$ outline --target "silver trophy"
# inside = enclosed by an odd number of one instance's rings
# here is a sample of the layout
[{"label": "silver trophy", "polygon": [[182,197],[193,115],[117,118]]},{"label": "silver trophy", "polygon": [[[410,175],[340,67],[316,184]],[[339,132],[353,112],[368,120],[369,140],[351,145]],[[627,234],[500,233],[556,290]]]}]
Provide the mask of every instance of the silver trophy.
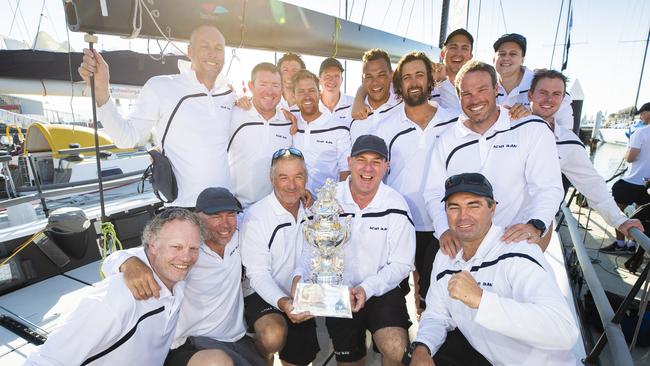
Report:
[{"label": "silver trophy", "polygon": [[310,274],[304,283],[298,283],[294,301],[294,312],[308,311],[314,316],[344,317],[352,318],[348,287],[343,284],[343,272],[344,268],[342,247],[349,241],[351,228],[351,215],[341,220],[340,215],[343,211],[336,198],[336,185],[331,179],[327,179],[323,187],[317,190],[317,199],[309,210],[313,217],[303,223],[303,232],[305,240],[311,244],[310,263]]}]

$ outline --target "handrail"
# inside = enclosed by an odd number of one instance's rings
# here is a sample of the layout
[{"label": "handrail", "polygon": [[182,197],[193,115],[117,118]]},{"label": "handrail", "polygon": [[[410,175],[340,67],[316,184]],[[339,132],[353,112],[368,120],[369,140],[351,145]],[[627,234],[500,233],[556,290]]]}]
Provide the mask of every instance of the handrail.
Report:
[{"label": "handrail", "polygon": [[650,253],[650,238],[638,229],[636,228],[631,228],[629,231],[630,235],[635,239],[636,243],[640,245],[647,253]]},{"label": "handrail", "polygon": [[619,324],[611,322],[615,315],[593,266],[590,258],[578,231],[578,223],[568,208],[562,205],[561,209],[564,215],[578,260],[583,273],[584,279],[588,286],[592,294],[594,302],[598,311],[607,339],[611,346],[610,348],[613,359],[613,364],[620,366],[634,366],[634,362],[626,343],[624,335]]}]

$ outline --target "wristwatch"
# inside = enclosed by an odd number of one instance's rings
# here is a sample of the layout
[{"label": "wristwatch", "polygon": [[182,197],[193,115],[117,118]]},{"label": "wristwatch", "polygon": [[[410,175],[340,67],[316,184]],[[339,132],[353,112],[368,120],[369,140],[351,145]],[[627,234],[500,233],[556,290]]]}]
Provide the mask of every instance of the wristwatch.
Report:
[{"label": "wristwatch", "polygon": [[538,235],[542,236],[546,231],[546,227],[545,223],[541,220],[537,219],[531,219],[526,223],[532,225],[534,228],[540,231],[540,234]]},{"label": "wristwatch", "polygon": [[425,343],[417,341],[415,341],[406,346],[406,347],[404,355],[401,361],[403,365],[410,365],[414,350],[419,346],[424,346],[427,351],[430,356],[431,356],[431,352],[429,348]]}]

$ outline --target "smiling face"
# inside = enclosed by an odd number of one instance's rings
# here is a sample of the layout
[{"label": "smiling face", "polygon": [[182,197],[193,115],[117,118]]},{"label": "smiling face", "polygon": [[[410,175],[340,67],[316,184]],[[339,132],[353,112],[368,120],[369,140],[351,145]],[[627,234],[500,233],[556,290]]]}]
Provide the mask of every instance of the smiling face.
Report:
[{"label": "smiling face", "polygon": [[481,131],[485,131],[495,123],[499,115],[499,110],[496,104],[496,98],[498,91],[496,85],[492,84],[492,79],[489,73],[484,71],[470,71],[464,75],[458,91],[461,103],[462,110],[469,119],[469,128],[477,132]]},{"label": "smiling face", "polygon": [[473,57],[472,50],[472,46],[469,39],[465,36],[460,34],[451,38],[443,48],[441,51],[441,56],[447,69],[447,73],[455,76],[462,66]]},{"label": "smiling face", "polygon": [[271,182],[276,196],[281,205],[285,208],[290,211],[300,204],[300,200],[304,194],[307,181],[307,173],[305,169],[305,165],[304,160],[296,157],[288,157],[284,158],[279,158],[274,164],[271,170]]},{"label": "smiling face", "polygon": [[198,226],[188,221],[182,220],[173,220],[164,224],[159,233],[155,242],[148,243],[148,257],[153,269],[167,288],[171,290],[176,283],[185,279],[187,274],[198,258],[198,252],[201,241],[201,236]]},{"label": "smiling face", "polygon": [[374,60],[368,61],[363,65],[362,83],[368,95],[368,100],[373,108],[379,107],[387,101],[390,95],[390,87],[393,74],[388,65],[384,59],[378,59]]},{"label": "smiling face", "polygon": [[543,78],[538,81],[534,90],[529,90],[528,95],[531,105],[532,113],[541,117],[548,121],[551,120],[553,115],[559,110],[565,94],[565,86],[563,80],[556,78]]},{"label": "smiling face", "polygon": [[489,206],[486,198],[481,196],[470,193],[461,192],[454,194],[447,198],[445,207],[450,230],[454,233],[463,246],[472,245],[479,245],[491,227],[492,222],[492,218],[496,208],[496,204]]},{"label": "smiling face", "polygon": [[322,73],[319,76],[322,93],[334,94],[338,94],[343,80],[342,73],[340,69],[334,66],[332,66],[324,69]]},{"label": "smiling face", "polygon": [[298,106],[303,117],[308,118],[316,115],[320,113],[319,108],[319,92],[317,82],[310,78],[299,79],[294,87],[294,94],[296,99],[296,103]]},{"label": "smiling face", "polygon": [[283,93],[288,100],[287,96],[290,96],[290,98],[293,98],[293,87],[291,79],[296,72],[302,69],[302,68],[299,62],[294,60],[287,60],[282,62],[279,67],[282,78]]},{"label": "smiling face", "polygon": [[348,157],[349,168],[351,173],[350,178],[350,189],[353,196],[373,197],[377,191],[382,179],[388,168],[388,163],[385,158],[378,154],[371,152],[366,152],[354,156]]},{"label": "smiling face", "polygon": [[501,78],[514,75],[520,72],[524,61],[523,50],[516,42],[503,42],[495,53],[493,61],[496,69]]},{"label": "smiling face", "polygon": [[254,80],[249,83],[249,87],[252,93],[252,102],[256,109],[261,113],[275,113],[276,107],[280,100],[282,94],[281,79],[280,74],[264,70],[260,70],[254,75]]},{"label": "smiling face", "polygon": [[190,58],[192,70],[196,72],[197,78],[200,80],[204,78],[212,80],[216,80],[224,65],[224,60],[225,40],[223,36],[217,28],[209,26],[203,26],[193,30],[188,47],[188,57]]},{"label": "smiling face", "polygon": [[214,243],[224,247],[232,238],[237,228],[237,213],[233,211],[226,211],[213,214],[207,214],[202,212],[198,212],[197,215],[205,229],[205,241]]},{"label": "smiling face", "polygon": [[428,85],[428,80],[427,76],[428,70],[423,60],[413,60],[413,61],[402,64],[401,85],[402,100],[409,106],[416,106],[421,105],[427,102],[429,96],[427,92],[429,90]]}]

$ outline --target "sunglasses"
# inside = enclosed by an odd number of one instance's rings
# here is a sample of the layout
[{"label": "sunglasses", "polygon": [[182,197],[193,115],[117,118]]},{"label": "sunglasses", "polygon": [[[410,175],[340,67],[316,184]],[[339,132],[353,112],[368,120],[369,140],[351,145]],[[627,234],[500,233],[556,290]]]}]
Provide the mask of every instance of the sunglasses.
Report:
[{"label": "sunglasses", "polygon": [[455,175],[448,178],[445,182],[445,189],[448,189],[458,185],[463,184],[482,186],[492,186],[489,182],[484,176],[477,174],[458,174],[460,175]]},{"label": "sunglasses", "polygon": [[295,148],[291,147],[289,148],[282,148],[274,152],[272,156],[272,163],[273,163],[280,158],[284,157],[293,156],[298,157],[302,159],[304,159],[304,157],[301,151]]}]

